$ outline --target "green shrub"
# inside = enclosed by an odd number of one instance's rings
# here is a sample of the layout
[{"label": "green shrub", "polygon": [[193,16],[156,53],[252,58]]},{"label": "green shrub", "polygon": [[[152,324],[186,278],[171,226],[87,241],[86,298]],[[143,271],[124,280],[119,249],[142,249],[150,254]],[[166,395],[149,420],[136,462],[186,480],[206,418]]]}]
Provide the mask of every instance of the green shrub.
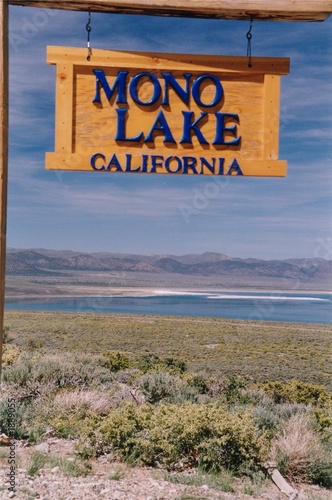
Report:
[{"label": "green shrub", "polygon": [[147,353],[149,354],[144,354],[140,356],[137,362],[137,365],[138,369],[144,373],[147,373],[156,369],[160,367],[161,361],[158,355],[151,353]]},{"label": "green shrub", "polygon": [[111,371],[112,372],[119,372],[119,371],[128,369],[130,366],[130,361],[129,357],[125,354],[118,351],[111,351],[109,352],[104,352],[103,355],[106,359],[105,364]]},{"label": "green shrub", "polygon": [[123,471],[119,470],[112,472],[108,477],[109,480],[114,481],[120,481],[120,480],[124,479],[125,475]]},{"label": "green shrub", "polygon": [[195,387],[189,387],[186,383],[182,382],[174,393],[165,398],[165,402],[174,404],[181,405],[187,402],[198,403],[211,402],[209,398],[204,395],[200,395]]},{"label": "green shrub", "polygon": [[137,367],[144,373],[156,371],[166,371],[172,374],[183,374],[186,370],[186,363],[173,357],[169,357],[162,359],[157,355],[152,353],[148,353],[140,356],[137,362]]},{"label": "green shrub", "polygon": [[49,463],[51,467],[59,467],[60,471],[66,476],[75,477],[79,477],[88,475],[91,470],[91,465],[85,461],[73,460],[69,460],[62,457],[53,457],[55,456],[49,458]]},{"label": "green shrub", "polygon": [[44,467],[47,462],[47,455],[43,453],[36,451],[31,455],[31,456],[27,469],[27,474],[30,476],[34,476]]},{"label": "green shrub", "polygon": [[5,366],[3,372],[3,381],[10,383],[18,387],[25,387],[28,381],[32,377],[33,365],[33,361],[26,356],[22,356],[16,363],[11,366]]},{"label": "green shrub", "polygon": [[82,433],[77,448],[80,455],[84,458],[88,458],[98,456],[112,451],[117,453],[120,457],[129,458],[131,453],[135,436],[144,429],[144,420],[141,408],[145,409],[148,417],[150,410],[150,406],[145,406],[136,410],[132,404],[126,403],[118,409],[111,411],[107,417],[87,427],[86,431]]},{"label": "green shrub", "polygon": [[84,461],[74,460],[68,460],[62,457],[50,456],[49,455],[36,451],[32,453],[29,461],[27,469],[27,474],[30,476],[34,476],[38,474],[43,467],[47,464],[51,467],[59,467],[60,471],[66,476],[77,477],[86,476],[91,470],[90,464]]},{"label": "green shrub", "polygon": [[211,488],[220,490],[226,492],[233,492],[234,490],[233,484],[234,480],[234,474],[232,471],[225,469],[221,469],[218,474],[204,474],[199,471],[193,474],[176,474],[167,472],[165,475],[165,480],[171,483],[176,484],[181,484],[189,486],[201,486],[206,485]]},{"label": "green shrub", "polygon": [[10,330],[8,326],[4,326],[2,332],[2,340],[3,344],[5,344],[11,341],[11,338],[9,336],[9,330]]},{"label": "green shrub", "polygon": [[27,340],[27,348],[31,351],[37,350],[42,348],[43,347],[43,343],[41,340],[37,340],[34,338],[30,338],[28,339]]},{"label": "green shrub", "polygon": [[265,392],[278,404],[286,402],[299,403],[303,403],[307,405],[322,406],[331,403],[332,399],[325,386],[299,381],[294,379],[288,382],[282,382],[278,381],[268,382],[262,384],[258,384],[257,387],[261,389]]},{"label": "green shrub", "polygon": [[269,398],[266,405],[256,406],[253,410],[252,414],[257,426],[260,430],[265,432],[267,436],[271,439],[276,435],[291,418],[297,415],[300,417],[303,416],[308,419],[312,418],[313,414],[311,407],[309,407],[303,404],[293,403],[288,403],[276,405]]},{"label": "green shrub", "polygon": [[100,365],[100,358],[96,358],[92,356],[42,355],[39,354],[33,357],[26,355],[21,355],[17,362],[11,366],[7,366],[3,371],[3,380],[8,383],[13,385],[18,388],[22,388],[32,396],[36,396],[59,388],[92,387],[107,383],[112,380],[112,376],[108,369]]},{"label": "green shrub", "polygon": [[315,408],[314,411],[314,415],[317,425],[318,428],[321,432],[332,431],[332,417],[331,410],[323,408]]},{"label": "green shrub", "polygon": [[183,385],[183,381],[179,377],[172,375],[167,372],[155,372],[151,373],[148,373],[142,376],[140,380],[140,388],[145,396],[146,397],[146,401],[153,404],[158,402],[161,400],[170,396],[174,396],[178,390],[180,385]]},{"label": "green shrub", "polygon": [[[101,420],[97,415],[90,415],[83,418],[79,415],[73,414],[63,414],[51,418],[47,420],[47,426],[52,428],[54,434],[65,439],[74,439],[85,433],[84,432]],[[45,428],[45,422],[44,425]]]},{"label": "green shrub", "polygon": [[30,431],[32,435],[39,434],[48,427],[52,427],[54,433],[65,438],[77,436],[80,429],[85,419],[94,418],[100,415],[106,415],[110,409],[111,399],[110,394],[94,389],[86,390],[61,390],[54,396],[38,398],[27,409],[25,417],[26,421],[30,424]]},{"label": "green shrub", "polygon": [[199,466],[207,471],[216,472],[225,466],[236,470],[244,463],[260,464],[264,454],[264,439],[258,436],[253,420],[248,413],[231,413],[216,404],[195,404],[187,403],[180,406],[161,403],[157,406],[143,405],[137,408],[132,405],[128,405],[113,411],[96,426],[90,428],[89,436],[82,436],[78,448],[79,452],[86,456],[91,456],[111,452],[133,463],[154,466],[160,465],[168,468],[191,467]]},{"label": "green shrub", "polygon": [[332,489],[332,457],[330,457],[319,459],[308,465],[306,471],[308,479],[313,483],[321,486],[327,488]]},{"label": "green shrub", "polygon": [[261,407],[257,407],[253,412],[253,417],[255,421],[258,428],[259,429],[267,434],[271,439],[275,435],[278,429],[279,424],[279,420],[278,416],[275,411],[271,408]]},{"label": "green shrub", "polygon": [[21,439],[26,436],[27,433],[23,425],[23,418],[25,411],[25,407],[21,402],[16,401],[12,411],[10,407],[8,401],[7,397],[0,400],[0,433],[4,433],[8,436],[15,439]]},{"label": "green shrub", "polygon": [[143,375],[140,380],[140,388],[145,396],[148,403],[155,404],[162,400],[169,403],[181,404],[188,401],[193,402],[198,402],[198,390],[194,387],[190,387],[184,380],[177,376],[172,375],[167,372],[159,371],[161,372],[154,372]]},{"label": "green shrub", "polygon": [[241,394],[243,389],[245,388],[246,384],[244,380],[240,378],[235,376],[231,376],[227,385],[225,389],[225,393],[226,399],[228,403],[233,403],[240,400]]},{"label": "green shrub", "polygon": [[196,389],[199,394],[207,394],[209,391],[209,387],[208,383],[206,379],[203,375],[195,374],[194,374],[189,377],[187,377],[187,381],[188,385]]},{"label": "green shrub", "polygon": [[162,363],[169,371],[181,374],[185,372],[187,368],[186,369],[186,364],[184,361],[171,357],[167,357],[163,359]]},{"label": "green shrub", "polygon": [[8,366],[12,366],[15,362],[19,357],[21,353],[20,349],[17,346],[9,344],[4,344],[3,348],[2,363],[4,368]]},{"label": "green shrub", "polygon": [[275,406],[273,400],[262,390],[258,389],[254,387],[255,388],[244,388],[239,391],[239,399],[241,404],[254,406],[259,407],[259,406],[267,408],[272,408],[270,407]]}]

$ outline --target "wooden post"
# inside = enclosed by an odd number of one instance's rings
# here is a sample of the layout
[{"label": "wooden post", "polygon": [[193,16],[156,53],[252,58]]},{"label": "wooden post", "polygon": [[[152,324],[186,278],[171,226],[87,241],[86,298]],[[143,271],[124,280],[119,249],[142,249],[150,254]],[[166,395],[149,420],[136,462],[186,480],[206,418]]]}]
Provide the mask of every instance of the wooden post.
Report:
[{"label": "wooden post", "polygon": [[0,376],[1,374],[3,342],[4,314],[5,278],[6,252],[6,224],[7,202],[8,157],[8,7],[7,0],[1,0],[0,7],[0,100],[0,127],[1,131],[0,140]]},{"label": "wooden post", "polygon": [[272,2],[268,0],[172,0],[165,1],[159,0],[8,0],[9,4],[25,6],[66,10],[72,10],[129,14],[138,14],[158,16],[196,17],[201,18],[229,19],[238,20],[251,18],[265,20],[294,21],[323,21],[332,13],[332,0],[276,0]]}]

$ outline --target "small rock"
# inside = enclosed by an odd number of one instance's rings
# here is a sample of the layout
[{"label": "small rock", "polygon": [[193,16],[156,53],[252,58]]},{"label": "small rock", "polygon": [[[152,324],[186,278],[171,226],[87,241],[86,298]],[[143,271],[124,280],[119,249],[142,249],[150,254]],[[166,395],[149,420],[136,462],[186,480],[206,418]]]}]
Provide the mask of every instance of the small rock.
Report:
[{"label": "small rock", "polygon": [[105,488],[101,490],[100,493],[102,495],[109,493],[111,491],[110,488]]},{"label": "small rock", "polygon": [[61,441],[61,440],[55,437],[51,437],[47,439],[47,443],[51,445],[58,445]]},{"label": "small rock", "polygon": [[50,435],[54,433],[54,429],[51,427],[47,427],[45,430],[44,434],[46,435]]},{"label": "small rock", "polygon": [[75,458],[71,457],[70,457],[66,459],[68,460],[66,461],[71,462],[75,462]]},{"label": "small rock", "polygon": [[60,468],[59,466],[56,466],[51,469],[51,473],[55,473],[59,472]]},{"label": "small rock", "polygon": [[203,485],[200,487],[204,490],[209,490],[209,486],[207,485]]},{"label": "small rock", "polygon": [[43,453],[49,453],[49,448],[50,448],[49,444],[45,442],[46,443],[42,443],[35,446],[35,450],[40,452]]},{"label": "small rock", "polygon": [[9,498],[13,498],[15,495],[16,494],[12,491],[11,491],[8,496]]}]

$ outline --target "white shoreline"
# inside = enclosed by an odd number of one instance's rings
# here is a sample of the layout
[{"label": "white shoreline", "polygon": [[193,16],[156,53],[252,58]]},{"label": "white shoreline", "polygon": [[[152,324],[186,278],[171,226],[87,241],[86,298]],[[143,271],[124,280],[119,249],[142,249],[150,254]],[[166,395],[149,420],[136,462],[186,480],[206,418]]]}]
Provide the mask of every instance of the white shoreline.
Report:
[{"label": "white shoreline", "polygon": [[[236,293],[239,297],[246,293],[257,294],[259,299],[262,299],[262,295],[266,296],[266,300],[282,300],[284,295],[292,294],[301,296],[304,295],[332,295],[332,291],[310,290],[288,290],[243,288],[245,289],[233,288],[215,289],[203,288],[199,289],[177,288],[159,289],[144,287],[128,287],[114,288],[80,287],[73,287],[72,290],[64,290],[57,293],[44,291],[44,293],[6,293],[5,298],[9,300],[13,299],[70,298],[89,297],[94,298],[98,297],[102,298],[123,297],[152,297],[157,296],[204,295],[209,295],[213,296]],[[272,294],[278,294],[275,298]],[[299,299],[305,300],[305,297]]]}]

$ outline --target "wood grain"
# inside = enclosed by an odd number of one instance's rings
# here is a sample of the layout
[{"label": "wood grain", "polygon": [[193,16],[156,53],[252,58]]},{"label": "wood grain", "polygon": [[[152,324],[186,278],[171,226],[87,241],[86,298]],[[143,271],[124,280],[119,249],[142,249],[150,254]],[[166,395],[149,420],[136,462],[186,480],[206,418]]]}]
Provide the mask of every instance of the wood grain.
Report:
[{"label": "wood grain", "polygon": [[170,0],[166,2],[159,0],[59,0],[9,0],[9,4],[45,8],[52,8],[56,9],[100,12],[162,16],[189,17],[240,20],[252,18],[262,20],[293,21],[323,21],[332,13],[332,0],[276,0],[272,2],[268,0],[225,0],[221,2],[217,0]]},{"label": "wood grain", "polygon": [[4,311],[5,277],[6,255],[6,232],[7,210],[7,194],[8,172],[8,6],[5,1],[1,1],[0,6],[0,91],[0,125],[1,129],[0,142],[0,375],[1,373],[1,365],[3,341]]}]

